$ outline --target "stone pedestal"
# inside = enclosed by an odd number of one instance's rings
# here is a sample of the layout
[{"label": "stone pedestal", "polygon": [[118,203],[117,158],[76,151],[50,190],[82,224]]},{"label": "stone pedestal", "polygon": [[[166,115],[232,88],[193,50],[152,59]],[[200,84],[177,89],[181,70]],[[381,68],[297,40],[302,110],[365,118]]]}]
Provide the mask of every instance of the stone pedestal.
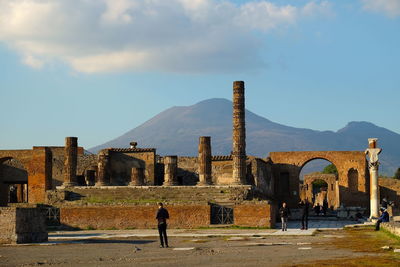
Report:
[{"label": "stone pedestal", "polygon": [[68,187],[77,185],[76,171],[77,169],[77,160],[78,138],[76,137],[66,137],[65,139],[64,160],[64,181],[63,185],[64,187]]},{"label": "stone pedestal", "polygon": [[169,186],[178,185],[177,176],[177,156],[165,156],[164,159],[164,181],[163,185],[165,186]]},{"label": "stone pedestal", "polygon": [[98,165],[97,180],[95,186],[105,186],[109,185],[108,168],[108,155],[107,151],[101,151],[98,156]]},{"label": "stone pedestal", "polygon": [[235,81],[233,84],[233,137],[232,135],[233,149],[232,153],[233,161],[233,184],[239,185],[242,184],[246,184],[246,147],[245,118],[245,110],[244,81]]},{"label": "stone pedestal", "polygon": [[0,208],[0,243],[2,244],[9,243],[7,244],[33,243],[46,242],[48,239],[48,234],[46,228],[46,220],[43,212],[38,208],[29,208],[9,207]]},{"label": "stone pedestal", "polygon": [[144,169],[140,167],[133,167],[131,170],[131,181],[129,184],[129,185],[134,186],[143,186],[144,184]]},{"label": "stone pedestal", "polygon": [[199,181],[197,185],[210,185],[212,182],[212,173],[211,175],[212,167],[212,163],[211,159],[212,155],[211,150],[211,138],[208,136],[201,136],[199,139],[198,155],[198,159],[199,169],[198,168],[199,176]]}]

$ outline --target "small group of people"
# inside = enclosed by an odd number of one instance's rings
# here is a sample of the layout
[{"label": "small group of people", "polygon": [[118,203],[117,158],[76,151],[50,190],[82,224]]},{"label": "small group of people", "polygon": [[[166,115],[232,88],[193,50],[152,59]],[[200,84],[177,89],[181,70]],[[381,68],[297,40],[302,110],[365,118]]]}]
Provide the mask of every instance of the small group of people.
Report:
[{"label": "small group of people", "polygon": [[[301,228],[301,230],[307,230],[308,228],[308,217],[309,203],[306,199],[306,201],[302,201],[299,203],[299,207],[301,210],[301,214],[302,218],[301,223],[302,223]],[[288,218],[290,217],[291,213],[289,208],[287,207],[287,203],[283,201],[282,206],[279,210],[280,218],[281,216],[282,227],[282,231],[287,231],[287,226]]]},{"label": "small group of people", "polygon": [[314,211],[317,216],[319,216],[320,214],[324,214],[322,215],[326,216],[326,213],[328,208],[328,204],[326,200],[325,201],[324,199],[322,207],[319,203],[316,203],[313,208]]}]

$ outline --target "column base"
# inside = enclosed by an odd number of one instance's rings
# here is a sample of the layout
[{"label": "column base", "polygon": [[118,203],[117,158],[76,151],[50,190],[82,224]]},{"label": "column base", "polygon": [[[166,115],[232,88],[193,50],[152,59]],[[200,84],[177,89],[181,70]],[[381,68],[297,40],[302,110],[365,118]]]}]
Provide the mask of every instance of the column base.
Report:
[{"label": "column base", "polygon": [[163,183],[162,187],[163,186],[177,186],[180,184],[174,183]]},{"label": "column base", "polygon": [[208,186],[212,185],[212,183],[206,182],[199,182],[195,185],[198,186]]},{"label": "column base", "polygon": [[98,182],[97,183],[96,182],[94,186],[96,187],[106,186],[110,185],[104,182]]},{"label": "column base", "polygon": [[142,183],[131,182],[127,185],[132,186],[144,186],[144,184]]},{"label": "column base", "polygon": [[73,182],[64,182],[62,185],[62,187],[65,187],[63,188],[68,187],[74,187],[78,185],[77,183]]}]

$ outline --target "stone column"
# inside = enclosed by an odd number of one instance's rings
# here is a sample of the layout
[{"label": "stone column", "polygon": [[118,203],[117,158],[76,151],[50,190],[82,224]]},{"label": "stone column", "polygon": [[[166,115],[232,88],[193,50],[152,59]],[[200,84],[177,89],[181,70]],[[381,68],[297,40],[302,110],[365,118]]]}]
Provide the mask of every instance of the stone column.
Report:
[{"label": "stone column", "polygon": [[93,186],[95,183],[95,171],[93,170],[86,170],[85,175],[85,181],[87,186]]},{"label": "stone column", "polygon": [[245,127],[245,99],[244,92],[245,90],[243,81],[235,81],[233,84],[233,137],[232,135],[233,149],[232,153],[233,159],[233,184],[246,184],[246,145],[245,138],[246,140]]},{"label": "stone column", "polygon": [[143,186],[144,184],[144,169],[140,167],[133,167],[131,170],[131,182],[128,184],[131,186]]},{"label": "stone column", "polygon": [[198,163],[199,181],[197,185],[210,185],[212,182],[212,176],[211,174],[212,170],[211,155],[212,157],[211,148],[211,137],[207,136],[202,136],[199,138],[198,155]]},{"label": "stone column", "polygon": [[77,179],[76,175],[77,165],[77,160],[78,138],[76,137],[66,137],[65,139],[64,160],[64,181],[63,186],[66,187],[73,186],[77,185]]},{"label": "stone column", "polygon": [[105,151],[101,151],[98,156],[98,164],[97,181],[95,185],[96,186],[105,186],[109,185],[108,172],[108,153]]},{"label": "stone column", "polygon": [[177,156],[165,156],[164,159],[164,181],[163,185],[167,186],[178,185],[177,176]]},{"label": "stone column", "polygon": [[19,203],[23,203],[24,201],[24,195],[23,188],[23,184],[18,184],[16,185],[17,195],[17,202]]},{"label": "stone column", "polygon": [[379,207],[380,199],[379,194],[378,173],[379,161],[378,156],[383,149],[377,148],[377,138],[369,138],[368,140],[369,144],[369,148],[365,152],[366,155],[369,156],[369,160],[368,165],[370,173],[370,218],[379,218]]}]

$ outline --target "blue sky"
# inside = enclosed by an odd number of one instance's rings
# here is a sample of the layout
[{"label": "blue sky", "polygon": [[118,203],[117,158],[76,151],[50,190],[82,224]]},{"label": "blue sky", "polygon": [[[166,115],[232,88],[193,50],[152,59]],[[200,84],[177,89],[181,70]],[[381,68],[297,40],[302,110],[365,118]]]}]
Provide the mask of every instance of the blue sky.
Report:
[{"label": "blue sky", "polygon": [[171,106],[192,105],[205,99],[219,97],[231,99],[233,80],[246,81],[246,105],[248,109],[275,122],[296,127],[335,131],[343,127],[350,121],[367,121],[400,133],[399,105],[400,91],[400,0],[309,1],[305,0],[247,1],[187,0],[160,0],[150,1],[128,0],[58,0],[0,0],[0,149],[30,148],[35,145],[63,145],[65,136],[78,136],[80,145],[88,148],[110,140],[137,126]]}]

